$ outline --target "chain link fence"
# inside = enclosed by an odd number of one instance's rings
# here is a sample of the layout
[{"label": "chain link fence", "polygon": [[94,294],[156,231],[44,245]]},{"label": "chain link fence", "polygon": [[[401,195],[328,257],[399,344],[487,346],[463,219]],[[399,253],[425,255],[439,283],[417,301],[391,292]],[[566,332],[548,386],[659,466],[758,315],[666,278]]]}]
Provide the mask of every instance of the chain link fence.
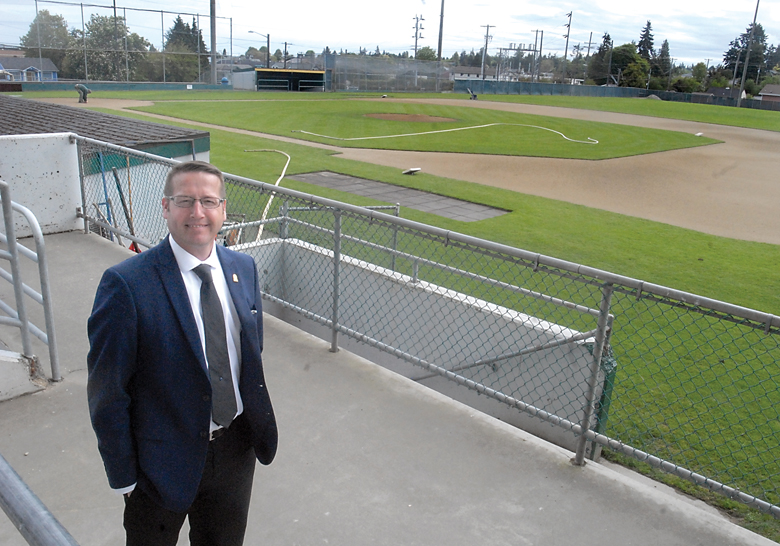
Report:
[{"label": "chain link fence", "polygon": [[453,83],[449,78],[448,66],[452,63],[429,61],[420,61],[412,59],[395,59],[362,55],[358,56],[344,55],[327,55],[326,60],[326,67],[331,70],[331,80],[330,91],[391,92],[433,92],[452,91]]},{"label": "chain link fence", "polygon": [[[582,465],[587,446],[608,448],[780,517],[777,487],[780,470],[776,455],[780,436],[778,366],[780,359],[780,318],[771,315],[428,226],[377,212],[226,174],[229,220],[220,236],[220,243],[255,257],[265,299],[330,328],[334,351],[343,335],[373,347],[577,435],[575,462]],[[79,137],[86,228],[101,231],[106,236],[143,246],[154,245],[168,233],[159,211],[163,182],[172,161]]]}]

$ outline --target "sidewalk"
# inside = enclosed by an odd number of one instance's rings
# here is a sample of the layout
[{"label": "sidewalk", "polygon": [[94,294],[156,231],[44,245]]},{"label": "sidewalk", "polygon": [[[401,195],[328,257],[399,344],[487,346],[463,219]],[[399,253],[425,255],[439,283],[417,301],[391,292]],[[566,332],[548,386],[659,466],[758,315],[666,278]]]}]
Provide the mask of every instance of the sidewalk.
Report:
[{"label": "sidewalk", "polygon": [[[480,413],[347,352],[329,353],[329,344],[267,315],[264,364],[279,423],[280,443],[277,460],[268,467],[258,465],[246,545],[450,545],[547,545],[768,545],[776,544],[728,522],[722,517],[657,484],[644,482],[592,462],[580,469],[569,464],[572,454]],[[86,402],[86,321],[96,286],[105,267],[130,255],[127,251],[91,235],[72,233],[46,237],[64,381],[42,392],[0,403],[0,452],[82,546],[124,544],[121,522],[123,502],[108,489],[89,421]],[[5,517],[0,515],[0,545],[22,546],[26,543]]]}]

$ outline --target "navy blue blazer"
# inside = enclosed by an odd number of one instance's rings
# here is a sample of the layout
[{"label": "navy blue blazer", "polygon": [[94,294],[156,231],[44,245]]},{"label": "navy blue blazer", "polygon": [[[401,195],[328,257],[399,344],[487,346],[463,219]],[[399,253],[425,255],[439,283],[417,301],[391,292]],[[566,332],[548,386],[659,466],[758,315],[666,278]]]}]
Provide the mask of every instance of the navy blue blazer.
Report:
[{"label": "navy blue blazer", "polygon": [[[88,325],[90,347],[88,358],[88,390],[89,410],[110,485],[117,490],[134,483],[166,509],[184,513],[194,501],[207,455],[211,409],[211,388],[206,363],[192,310],[176,259],[167,238],[158,245],[105,271],[99,286]],[[251,443],[260,462],[268,465],[275,456],[277,445],[277,427],[262,368],[262,310],[257,271],[252,257],[215,245],[240,322],[241,368],[239,388],[251,432]]]}]

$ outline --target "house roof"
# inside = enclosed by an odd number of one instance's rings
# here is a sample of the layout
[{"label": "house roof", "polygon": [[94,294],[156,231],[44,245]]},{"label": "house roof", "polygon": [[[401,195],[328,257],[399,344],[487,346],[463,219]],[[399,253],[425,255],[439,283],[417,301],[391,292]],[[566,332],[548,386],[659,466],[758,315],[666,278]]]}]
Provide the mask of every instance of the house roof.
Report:
[{"label": "house roof", "polygon": [[137,148],[147,144],[208,138],[210,133],[127,118],[79,108],[0,95],[0,135],[40,134],[68,132],[118,145]]},{"label": "house roof", "polygon": [[766,84],[759,94],[759,95],[764,96],[780,96],[780,85],[776,84]]},{"label": "house roof", "polygon": [[59,70],[54,63],[49,59],[45,58],[40,59],[38,58],[12,57],[0,57],[0,67],[1,67],[7,70],[25,70],[32,67],[47,72],[55,72]]}]

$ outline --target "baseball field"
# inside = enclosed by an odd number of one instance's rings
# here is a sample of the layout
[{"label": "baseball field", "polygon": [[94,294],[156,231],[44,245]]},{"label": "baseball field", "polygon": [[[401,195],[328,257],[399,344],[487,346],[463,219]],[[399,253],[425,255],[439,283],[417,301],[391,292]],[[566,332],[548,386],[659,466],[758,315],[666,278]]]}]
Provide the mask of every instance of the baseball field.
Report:
[{"label": "baseball field", "polygon": [[[274,183],[286,162],[279,154],[249,154],[243,150],[273,147],[293,157],[286,175],[330,171],[422,190],[503,209],[508,214],[475,222],[462,222],[410,209],[402,209],[403,217],[770,313],[780,315],[780,182],[777,178],[777,161],[780,148],[780,114],[636,99],[589,99],[572,101],[570,97],[501,97],[471,101],[452,96],[380,96],[242,93],[238,92],[118,92],[93,94],[87,106],[139,118],[177,124],[211,131],[211,160],[226,172]],[[285,186],[360,205],[379,204],[371,199],[286,179]],[[76,106],[76,97],[62,95],[43,99]],[[767,522],[766,536],[780,537],[780,531]],[[401,171],[414,167],[421,172],[407,177]]]},{"label": "baseball field", "polygon": [[[451,96],[372,96],[222,92],[109,92],[92,94],[88,107],[209,130],[212,134],[212,160],[226,171],[268,182],[275,181],[284,165],[284,159],[243,153],[243,149],[278,148],[293,156],[286,175],[320,171],[331,171],[415,188],[509,210],[507,215],[478,222],[458,222],[408,209],[401,210],[407,218],[775,314],[780,314],[780,294],[776,280],[780,262],[780,185],[775,174],[780,140],[780,113],[729,109],[725,121],[722,107],[633,99],[580,99],[572,109],[570,97],[545,97],[547,105],[522,102],[540,97],[501,97],[501,101],[484,100],[470,101]],[[377,204],[370,200],[286,179],[284,185],[358,204]],[[422,169],[416,176],[404,176],[400,172],[413,166]],[[44,99],[76,105],[71,96]]]}]

